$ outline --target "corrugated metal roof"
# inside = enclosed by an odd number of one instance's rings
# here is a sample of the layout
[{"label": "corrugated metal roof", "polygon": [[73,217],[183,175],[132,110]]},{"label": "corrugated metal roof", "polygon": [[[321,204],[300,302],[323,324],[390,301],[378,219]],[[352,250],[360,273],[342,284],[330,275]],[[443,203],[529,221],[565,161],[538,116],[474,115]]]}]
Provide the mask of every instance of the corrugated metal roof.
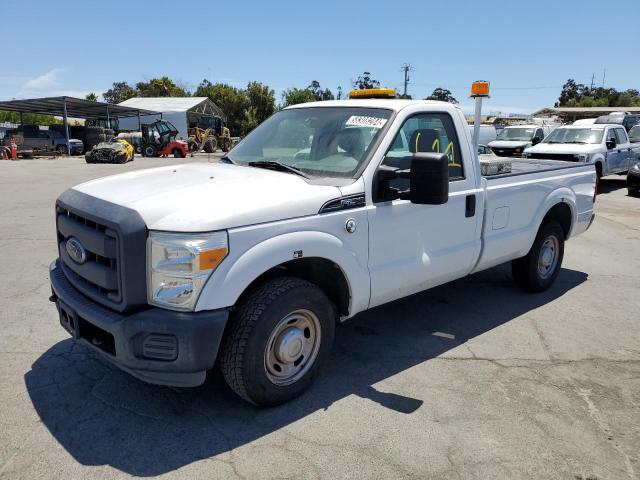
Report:
[{"label": "corrugated metal roof", "polygon": [[612,112],[623,112],[640,113],[640,107],[547,107],[534,113],[534,115],[548,112],[559,113],[574,113],[578,114],[583,113],[587,114],[592,113],[604,114]]},{"label": "corrugated metal roof", "polygon": [[146,109],[142,107],[135,107],[121,106],[71,97],[62,96],[60,97],[51,97],[4,101],[0,102],[0,110],[28,113],[46,114],[63,116],[66,106],[66,112],[68,117],[89,119],[106,118],[108,114],[112,117],[120,117],[137,116],[138,112],[142,115],[152,115],[158,113],[155,109]]},{"label": "corrugated metal roof", "polygon": [[136,97],[124,101],[119,104],[121,106],[144,109],[163,112],[168,112],[172,111],[177,112],[187,111],[208,100],[208,97]]}]

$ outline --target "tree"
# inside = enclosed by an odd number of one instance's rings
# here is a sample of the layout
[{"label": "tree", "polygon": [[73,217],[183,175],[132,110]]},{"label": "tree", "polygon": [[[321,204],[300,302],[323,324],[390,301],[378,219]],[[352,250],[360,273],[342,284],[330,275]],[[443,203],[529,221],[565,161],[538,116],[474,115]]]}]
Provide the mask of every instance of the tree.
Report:
[{"label": "tree", "polygon": [[313,80],[307,88],[308,90],[312,91],[315,97],[316,101],[333,100],[336,99],[329,88],[323,90],[320,84],[317,80]]},{"label": "tree", "polygon": [[163,77],[151,79],[147,82],[138,82],[135,86],[139,96],[144,97],[183,97],[191,95],[184,87],[177,85],[174,81],[164,75]]},{"label": "tree", "polygon": [[370,72],[363,72],[363,74],[358,76],[356,80],[352,82],[353,87],[357,89],[365,89],[380,88],[380,82],[372,78]]},{"label": "tree", "polygon": [[229,85],[221,83],[214,84],[205,78],[199,85],[194,94],[195,96],[206,97],[210,98],[217,106],[221,108],[227,117],[227,125],[230,130],[232,135],[242,135],[246,134],[244,127],[250,123],[245,120],[245,112],[249,105],[249,99],[247,95],[244,91]]},{"label": "tree", "polygon": [[107,103],[116,104],[120,103],[130,98],[138,96],[138,94],[134,88],[130,86],[127,82],[114,82],[111,88],[102,94],[102,96]]},{"label": "tree", "polygon": [[267,86],[259,82],[254,81],[248,83],[246,91],[250,107],[253,107],[256,111],[252,114],[257,122],[256,125],[261,123],[275,112],[275,100],[274,91]]},{"label": "tree", "polygon": [[[62,120],[51,115],[25,113],[23,116],[24,125],[48,125],[61,124]],[[20,115],[18,112],[0,111],[0,122],[6,122],[18,124],[20,123]]]},{"label": "tree", "polygon": [[427,96],[425,100],[436,100],[443,101],[451,103],[456,104],[458,103],[457,99],[453,96],[450,90],[439,87],[434,89],[431,95]]},{"label": "tree", "polygon": [[283,102],[283,106],[289,106],[297,104],[316,101],[316,97],[312,91],[307,88],[303,89],[295,88],[291,88],[286,90],[282,93]]},{"label": "tree", "polygon": [[572,79],[568,79],[563,86],[558,100],[555,104],[556,107],[625,107],[640,106],[640,96],[638,90],[631,89],[621,92],[613,88],[596,87],[592,88],[583,84],[577,83]]},{"label": "tree", "polygon": [[97,102],[98,97],[97,96],[95,93],[92,92],[85,95],[85,99],[91,101]]}]

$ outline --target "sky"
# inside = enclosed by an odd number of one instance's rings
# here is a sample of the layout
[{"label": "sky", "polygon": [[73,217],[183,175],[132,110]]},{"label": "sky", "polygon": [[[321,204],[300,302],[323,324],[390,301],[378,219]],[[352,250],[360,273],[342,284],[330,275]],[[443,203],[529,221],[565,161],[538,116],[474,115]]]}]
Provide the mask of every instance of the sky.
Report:
[{"label": "sky", "polygon": [[403,88],[402,64],[412,65],[408,93],[415,98],[425,98],[435,87],[449,88],[467,113],[473,110],[468,91],[473,80],[490,80],[491,96],[483,110],[506,113],[528,113],[554,104],[565,81],[570,77],[581,83],[603,85],[621,90],[640,87],[640,65],[631,39],[640,25],[640,6],[637,0],[600,1],[594,0],[537,0],[533,2],[512,0],[382,1],[203,1],[96,1],[4,0],[2,30],[4,60],[0,75],[0,100],[60,95],[81,96],[90,92],[103,93],[116,81],[136,82],[166,75],[194,90],[203,78],[242,87],[254,79],[274,88],[278,102],[285,88],[307,86],[313,79],[335,92],[339,84],[346,93],[351,87],[351,81],[367,70],[386,87]]}]

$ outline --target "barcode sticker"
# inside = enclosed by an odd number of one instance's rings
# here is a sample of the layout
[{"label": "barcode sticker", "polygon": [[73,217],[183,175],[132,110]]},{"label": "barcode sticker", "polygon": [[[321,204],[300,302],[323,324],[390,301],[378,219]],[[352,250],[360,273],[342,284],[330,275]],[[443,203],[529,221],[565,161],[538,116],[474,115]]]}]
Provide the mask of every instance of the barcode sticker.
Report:
[{"label": "barcode sticker", "polygon": [[383,118],[368,116],[351,116],[345,123],[346,126],[367,126],[375,128],[382,128],[385,124],[387,120]]}]

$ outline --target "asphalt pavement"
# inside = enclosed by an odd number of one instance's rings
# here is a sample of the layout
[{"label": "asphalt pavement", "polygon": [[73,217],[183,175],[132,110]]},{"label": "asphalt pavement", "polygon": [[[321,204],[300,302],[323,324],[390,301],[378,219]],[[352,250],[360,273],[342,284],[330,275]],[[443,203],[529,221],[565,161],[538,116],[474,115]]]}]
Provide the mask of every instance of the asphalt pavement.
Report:
[{"label": "asphalt pavement", "polygon": [[243,403],[227,388],[219,373],[214,370],[202,388],[176,389],[147,385],[112,367],[69,338],[58,322],[55,308],[49,301],[48,264],[56,255],[54,200],[63,190],[82,181],[124,171],[189,161],[216,161],[210,156],[183,159],[137,159],[126,165],[86,165],[82,159],[0,161],[0,384],[0,478],[57,479],[148,477],[226,479],[281,478],[302,479],[381,478],[488,479],[638,479],[640,471],[640,198],[628,198],[623,177],[613,176],[602,182],[593,228],[566,244],[563,268],[553,288],[542,294],[523,294],[512,285],[509,267],[502,266],[369,311],[339,326],[332,356],[323,375],[305,395],[283,406],[261,410]]}]

